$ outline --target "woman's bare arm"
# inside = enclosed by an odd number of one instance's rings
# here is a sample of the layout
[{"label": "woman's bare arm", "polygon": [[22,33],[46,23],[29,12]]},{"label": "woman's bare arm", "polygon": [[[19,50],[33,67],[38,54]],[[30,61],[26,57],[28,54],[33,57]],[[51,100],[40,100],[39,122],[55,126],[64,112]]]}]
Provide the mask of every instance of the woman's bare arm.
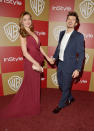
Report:
[{"label": "woman's bare arm", "polygon": [[48,56],[44,51],[41,46],[40,49],[41,52],[44,56],[50,63],[50,64],[54,64],[53,59],[49,57]]}]

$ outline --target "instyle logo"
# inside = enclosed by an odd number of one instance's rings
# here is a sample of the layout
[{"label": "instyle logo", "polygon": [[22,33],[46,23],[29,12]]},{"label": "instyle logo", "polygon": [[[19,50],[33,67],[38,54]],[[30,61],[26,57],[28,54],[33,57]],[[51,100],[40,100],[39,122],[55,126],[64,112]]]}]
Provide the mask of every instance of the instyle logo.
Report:
[{"label": "instyle logo", "polygon": [[52,6],[52,10],[55,11],[55,10],[58,11],[71,11],[71,7],[67,6],[68,7],[60,6]]},{"label": "instyle logo", "polygon": [[46,79],[43,77],[42,76],[41,81],[44,81]]},{"label": "instyle logo", "polygon": [[8,83],[9,87],[14,91],[18,91],[18,90],[20,87],[22,83],[22,79],[23,80],[21,77],[17,76],[11,76],[13,77],[9,78]]},{"label": "instyle logo", "polygon": [[12,42],[16,41],[19,35],[18,29],[19,31],[19,26],[15,23],[13,22],[11,22],[7,24],[4,26],[4,31],[8,39]]},{"label": "instyle logo", "polygon": [[30,0],[30,4],[31,8],[35,14],[35,15],[39,16],[43,11],[45,6],[45,4],[44,0]]},{"label": "instyle logo", "polygon": [[59,40],[59,36],[60,32],[66,30],[66,27],[64,26],[56,26],[53,30],[53,34],[56,41],[58,41]]},{"label": "instyle logo", "polygon": [[0,0],[1,3],[10,4],[16,6],[16,5],[21,6],[22,4],[23,3],[19,0]]},{"label": "instyle logo", "polygon": [[57,73],[55,73],[51,75],[51,77],[52,81],[55,86],[58,86],[57,75]]},{"label": "instyle logo", "polygon": [[88,33],[90,34],[85,34],[83,33],[85,39],[92,39],[94,37],[93,34]]},{"label": "instyle logo", "polygon": [[38,36],[45,36],[46,34],[46,32],[43,32],[35,31]]},{"label": "instyle logo", "polygon": [[80,4],[79,6],[80,10],[80,12],[84,19],[85,18],[86,19],[90,17],[94,11],[94,2],[91,0],[83,0]]},{"label": "instyle logo", "polygon": [[88,83],[87,80],[80,80],[81,85],[83,82],[83,84],[87,84]]},{"label": "instyle logo", "polygon": [[23,61],[23,57],[16,57],[18,58],[12,57],[7,57],[9,58],[4,58],[4,62],[14,62]]}]

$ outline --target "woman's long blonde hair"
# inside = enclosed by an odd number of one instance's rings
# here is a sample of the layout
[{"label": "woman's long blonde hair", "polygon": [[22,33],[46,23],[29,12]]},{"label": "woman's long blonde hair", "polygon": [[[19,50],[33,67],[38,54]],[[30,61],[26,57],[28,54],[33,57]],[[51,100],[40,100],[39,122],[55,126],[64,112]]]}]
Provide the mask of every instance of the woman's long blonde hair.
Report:
[{"label": "woman's long blonde hair", "polygon": [[31,20],[31,24],[30,29],[32,31],[34,31],[32,21],[32,17],[30,13],[26,11],[25,11],[20,15],[19,22],[19,28],[20,26],[19,32],[22,37],[25,37],[29,35],[29,34],[25,29],[22,23],[23,18],[25,15],[29,15]]}]

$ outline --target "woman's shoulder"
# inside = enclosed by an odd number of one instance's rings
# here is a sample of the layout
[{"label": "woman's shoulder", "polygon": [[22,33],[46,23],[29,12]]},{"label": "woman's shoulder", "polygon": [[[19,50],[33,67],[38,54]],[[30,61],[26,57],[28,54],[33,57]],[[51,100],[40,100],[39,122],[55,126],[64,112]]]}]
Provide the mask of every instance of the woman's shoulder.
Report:
[{"label": "woman's shoulder", "polygon": [[19,40],[20,38],[21,43],[26,43],[26,37],[21,37],[23,36],[19,35]]}]

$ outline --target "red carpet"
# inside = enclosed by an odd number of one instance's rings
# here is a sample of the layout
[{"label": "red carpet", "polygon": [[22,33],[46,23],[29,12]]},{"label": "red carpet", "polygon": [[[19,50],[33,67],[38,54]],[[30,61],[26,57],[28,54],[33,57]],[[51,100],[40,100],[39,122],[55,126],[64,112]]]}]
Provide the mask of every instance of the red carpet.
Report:
[{"label": "red carpet", "polygon": [[[94,131],[94,93],[89,92],[73,91],[73,96],[75,97],[76,101],[69,106],[63,109],[62,110],[59,114],[53,114],[52,111],[56,106],[60,98],[61,94],[61,93],[59,90],[55,89],[43,89],[42,87],[41,92],[41,114],[37,116],[30,118],[32,117],[27,117],[15,119],[5,120],[0,121],[0,131]],[[7,104],[9,103],[9,102],[12,98],[12,96],[6,96],[4,97],[0,97],[0,108],[1,108]]]}]

